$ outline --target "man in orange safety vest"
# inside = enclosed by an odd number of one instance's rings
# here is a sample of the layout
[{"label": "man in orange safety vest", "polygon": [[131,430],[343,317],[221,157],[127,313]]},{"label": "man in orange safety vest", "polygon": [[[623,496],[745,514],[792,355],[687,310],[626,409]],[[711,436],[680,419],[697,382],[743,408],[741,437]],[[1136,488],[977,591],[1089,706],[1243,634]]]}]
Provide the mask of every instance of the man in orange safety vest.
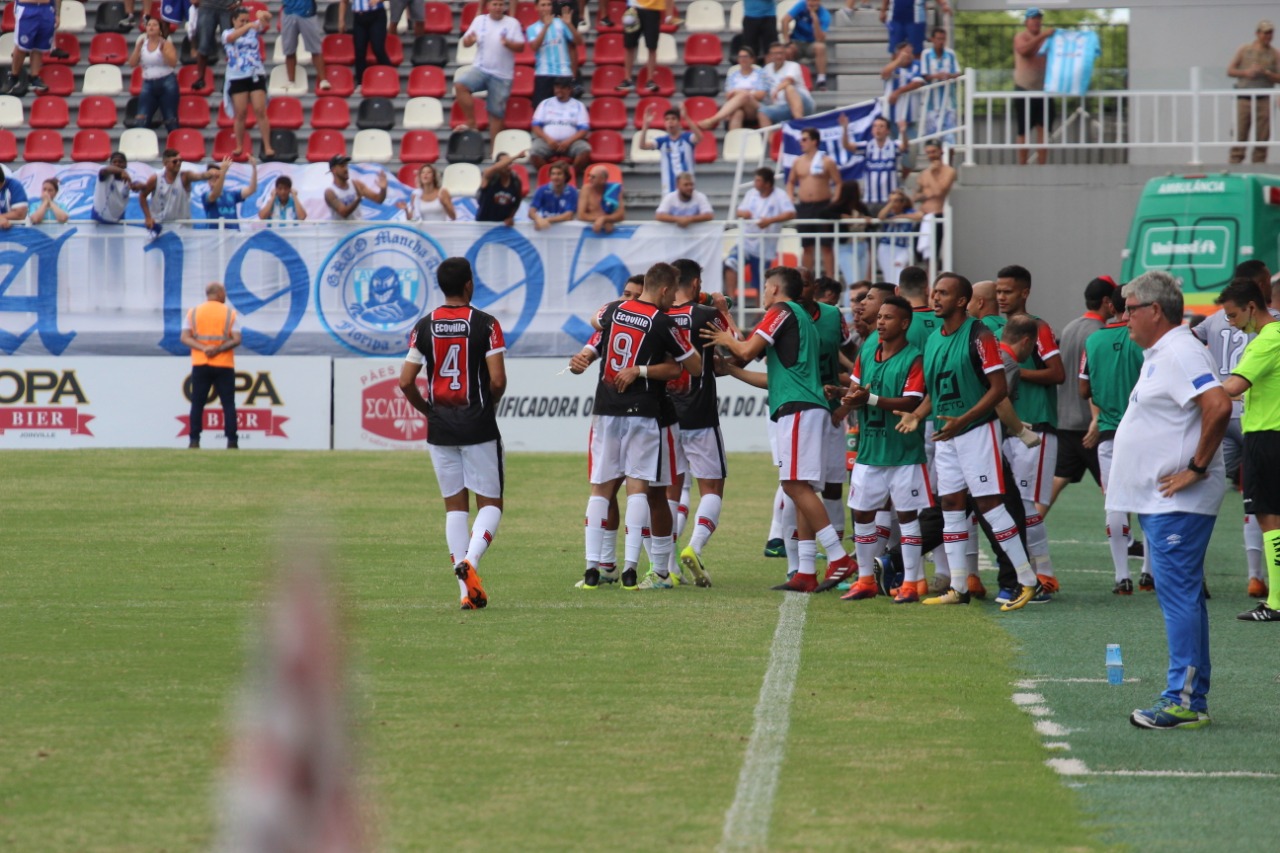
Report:
[{"label": "man in orange safety vest", "polygon": [[234,393],[235,375],[233,350],[241,344],[241,334],[235,327],[238,313],[226,305],[226,292],[222,283],[213,282],[206,287],[207,301],[187,311],[181,334],[181,342],[192,350],[190,433],[189,449],[198,449],[204,422],[204,409],[212,388],[216,390],[222,406],[228,449],[238,449],[238,439]]}]

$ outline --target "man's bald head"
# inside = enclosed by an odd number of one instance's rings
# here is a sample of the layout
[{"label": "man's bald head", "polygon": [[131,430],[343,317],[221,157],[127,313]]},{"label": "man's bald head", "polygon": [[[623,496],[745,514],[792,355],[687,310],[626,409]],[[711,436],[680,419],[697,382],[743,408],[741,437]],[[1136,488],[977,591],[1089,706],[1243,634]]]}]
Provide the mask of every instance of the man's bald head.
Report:
[{"label": "man's bald head", "polygon": [[999,311],[996,296],[995,282],[990,280],[973,283],[973,295],[969,302],[968,311],[970,315],[975,318],[998,315]]}]

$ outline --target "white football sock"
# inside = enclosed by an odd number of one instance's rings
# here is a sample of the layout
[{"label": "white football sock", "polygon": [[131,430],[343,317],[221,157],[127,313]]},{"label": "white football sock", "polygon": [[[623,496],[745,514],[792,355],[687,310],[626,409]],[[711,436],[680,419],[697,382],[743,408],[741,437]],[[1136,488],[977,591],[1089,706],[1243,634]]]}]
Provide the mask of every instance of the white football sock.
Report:
[{"label": "white football sock", "polygon": [[634,570],[638,564],[642,547],[642,537],[647,528],[649,517],[647,497],[644,493],[627,495],[625,507],[624,524],[625,522],[624,568]]},{"label": "white football sock", "polygon": [[1014,567],[1020,584],[1027,586],[1035,586],[1037,582],[1035,573],[1031,568],[1027,553],[1019,537],[1017,528],[1010,514],[1003,504],[999,504],[991,510],[984,513],[998,544]]},{"label": "white football sock", "polygon": [[858,566],[859,579],[873,575],[875,553],[878,537],[875,523],[859,523],[855,521],[854,529],[855,533],[855,550]]},{"label": "white football sock", "polygon": [[901,523],[901,543],[904,571],[904,583],[916,581],[923,579],[922,559],[921,526],[918,518],[913,521]]},{"label": "white football sock", "polygon": [[[956,566],[964,566],[968,535],[967,514],[963,511],[944,511],[944,549],[949,563]],[[960,593],[967,593],[967,576],[961,572],[955,572],[950,575],[952,588]]]},{"label": "white football sock", "polygon": [[722,499],[719,495],[709,494],[701,496],[696,512],[696,526],[690,538],[690,545],[696,554],[701,555],[703,549],[718,526],[719,518],[722,506]]},{"label": "white football sock", "polygon": [[1105,514],[1108,543],[1114,570],[1115,579],[1117,583],[1131,578],[1128,568],[1127,542],[1129,530],[1126,521],[1126,513],[1118,511],[1107,511]]},{"label": "white football sock", "polygon": [[502,513],[501,509],[496,506],[491,505],[480,507],[477,511],[476,518],[472,530],[466,558],[471,565],[478,569],[480,561],[497,533]]},{"label": "white football sock", "polygon": [[[603,560],[603,551],[605,540],[609,537],[606,528],[609,500],[602,496],[591,496],[588,501],[585,520],[585,557],[588,569],[597,568]],[[616,531],[613,538],[616,544]]]}]

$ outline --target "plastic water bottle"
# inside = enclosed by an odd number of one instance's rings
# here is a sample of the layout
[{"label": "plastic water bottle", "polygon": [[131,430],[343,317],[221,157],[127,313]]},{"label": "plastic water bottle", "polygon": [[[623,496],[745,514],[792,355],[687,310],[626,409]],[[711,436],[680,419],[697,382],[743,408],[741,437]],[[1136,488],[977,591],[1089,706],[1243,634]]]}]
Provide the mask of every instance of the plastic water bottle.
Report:
[{"label": "plastic water bottle", "polygon": [[1114,685],[1118,685],[1123,682],[1124,672],[1120,644],[1108,644],[1106,648],[1106,657],[1107,679],[1109,684]]}]

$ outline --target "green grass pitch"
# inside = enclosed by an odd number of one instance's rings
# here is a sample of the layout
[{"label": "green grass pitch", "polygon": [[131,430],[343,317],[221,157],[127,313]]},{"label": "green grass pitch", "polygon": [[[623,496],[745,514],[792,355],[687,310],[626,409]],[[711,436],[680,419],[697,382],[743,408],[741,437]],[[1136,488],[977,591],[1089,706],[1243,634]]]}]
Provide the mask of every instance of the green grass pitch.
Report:
[{"label": "green grass pitch", "polygon": [[[0,849],[19,851],[207,850],[212,841],[215,778],[226,751],[231,700],[243,672],[247,630],[259,615],[277,543],[298,513],[325,518],[352,652],[350,679],[361,786],[377,850],[707,850],[717,848],[737,785],[782,598],[766,588],[780,579],[783,562],[760,557],[776,473],[762,456],[734,455],[722,522],[706,554],[715,587],[653,592],[579,591],[586,464],[581,456],[523,455],[508,458],[507,512],[482,571],[492,601],[487,611],[461,613],[443,542],[442,506],[426,454],[95,451],[6,453],[0,478]],[[1280,828],[1272,806],[1277,779],[1213,774],[1276,771],[1274,629],[1233,621],[1246,608],[1238,497],[1228,494],[1210,554],[1214,726],[1195,732],[1139,732],[1125,718],[1161,690],[1166,660],[1162,625],[1154,595],[1114,598],[1099,495],[1092,484],[1072,487],[1047,520],[1063,592],[1052,604],[1003,615],[991,604],[937,609],[816,597],[809,602],[788,734],[765,847],[772,850],[933,850],[1264,849]],[[1116,687],[1100,682],[1106,643],[1121,642],[1129,681]],[[1013,693],[1037,694],[1031,713],[1012,702]],[[1069,759],[1076,775],[1060,775],[1045,763]]]}]

